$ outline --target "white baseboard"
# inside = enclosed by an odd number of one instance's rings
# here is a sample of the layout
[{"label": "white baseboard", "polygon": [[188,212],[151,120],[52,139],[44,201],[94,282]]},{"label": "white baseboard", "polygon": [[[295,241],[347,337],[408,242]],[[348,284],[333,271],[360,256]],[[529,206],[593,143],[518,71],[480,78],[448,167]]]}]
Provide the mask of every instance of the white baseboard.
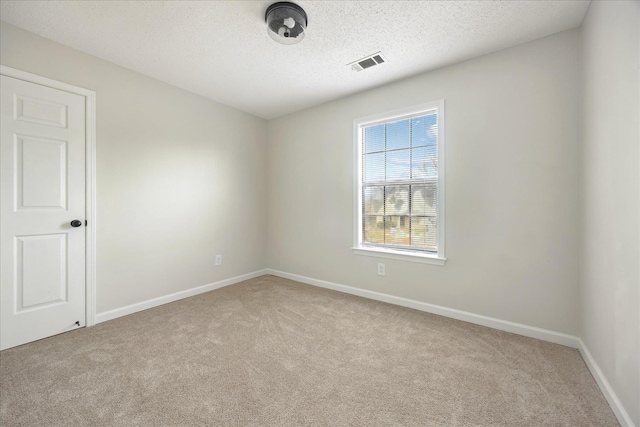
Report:
[{"label": "white baseboard", "polygon": [[175,301],[200,294],[264,275],[269,273],[264,269],[205,285],[148,300],[100,313],[96,314],[96,324],[138,312]]},{"label": "white baseboard", "polygon": [[196,295],[217,289],[267,274],[345,293],[414,309],[496,329],[579,349],[585,362],[621,425],[625,427],[636,427],[610,385],[606,378],[582,340],[575,336],[481,315],[391,295],[335,283],[272,269],[264,269],[186,290],[97,314],[96,324]]},{"label": "white baseboard", "polygon": [[617,418],[622,427],[636,427],[606,378],[604,374],[592,356],[582,339],[579,339],[579,349],[585,362],[591,373]]},{"label": "white baseboard", "polygon": [[414,309],[492,328],[579,349],[585,362],[622,427],[636,427],[626,411],[601,370],[595,361],[582,340],[575,336],[485,316],[422,302],[368,290],[348,286],[272,269],[265,269],[267,274],[345,293]]},{"label": "white baseboard", "polygon": [[266,269],[267,274],[269,274],[315,286],[334,290],[345,293],[414,309],[496,329],[575,348],[579,348],[579,341],[578,337],[566,334],[494,318],[445,307],[391,295],[316,279],[271,269]]}]

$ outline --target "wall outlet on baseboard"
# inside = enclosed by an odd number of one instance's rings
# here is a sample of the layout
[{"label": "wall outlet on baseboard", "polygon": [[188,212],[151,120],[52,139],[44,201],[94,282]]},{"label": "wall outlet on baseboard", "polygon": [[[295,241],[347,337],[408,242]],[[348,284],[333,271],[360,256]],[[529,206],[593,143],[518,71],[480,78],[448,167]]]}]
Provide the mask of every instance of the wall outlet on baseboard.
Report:
[{"label": "wall outlet on baseboard", "polygon": [[378,263],[377,266],[377,274],[381,276],[385,276],[386,273],[385,268],[385,264],[383,263]]},{"label": "wall outlet on baseboard", "polygon": [[216,255],[215,258],[215,264],[216,266],[220,266],[222,263],[222,255]]}]

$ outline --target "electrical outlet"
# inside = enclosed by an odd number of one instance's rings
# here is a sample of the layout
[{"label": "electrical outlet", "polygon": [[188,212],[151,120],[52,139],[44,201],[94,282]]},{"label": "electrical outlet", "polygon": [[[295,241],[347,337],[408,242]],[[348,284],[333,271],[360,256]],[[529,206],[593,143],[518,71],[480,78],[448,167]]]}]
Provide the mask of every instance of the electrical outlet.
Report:
[{"label": "electrical outlet", "polygon": [[222,263],[222,255],[216,255],[215,258],[215,264],[216,266],[220,266]]},{"label": "electrical outlet", "polygon": [[385,264],[383,263],[378,263],[377,266],[377,271],[378,275],[383,276],[385,276],[386,272],[385,271]]}]

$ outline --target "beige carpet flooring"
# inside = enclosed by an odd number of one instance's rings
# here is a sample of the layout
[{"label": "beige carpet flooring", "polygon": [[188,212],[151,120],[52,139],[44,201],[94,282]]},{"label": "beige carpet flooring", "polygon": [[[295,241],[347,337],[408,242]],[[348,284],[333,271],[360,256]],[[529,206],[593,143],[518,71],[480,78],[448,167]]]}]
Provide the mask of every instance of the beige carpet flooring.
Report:
[{"label": "beige carpet flooring", "polygon": [[264,276],[215,291],[1,352],[0,357],[0,425],[5,426],[90,426],[113,425],[175,426],[206,425],[235,426],[347,426],[407,425],[414,426],[618,426],[614,416],[577,350],[475,325],[268,276]]}]

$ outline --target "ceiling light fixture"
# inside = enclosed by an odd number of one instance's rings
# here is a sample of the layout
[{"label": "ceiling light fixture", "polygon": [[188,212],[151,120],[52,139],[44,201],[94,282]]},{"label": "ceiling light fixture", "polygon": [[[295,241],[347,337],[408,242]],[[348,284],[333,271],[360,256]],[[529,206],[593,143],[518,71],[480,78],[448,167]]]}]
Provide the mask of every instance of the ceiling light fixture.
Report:
[{"label": "ceiling light fixture", "polygon": [[299,6],[293,3],[287,2],[278,2],[269,6],[266,11],[265,18],[267,25],[267,32],[272,39],[281,44],[290,45],[300,42],[304,37],[308,21],[305,11]]}]

